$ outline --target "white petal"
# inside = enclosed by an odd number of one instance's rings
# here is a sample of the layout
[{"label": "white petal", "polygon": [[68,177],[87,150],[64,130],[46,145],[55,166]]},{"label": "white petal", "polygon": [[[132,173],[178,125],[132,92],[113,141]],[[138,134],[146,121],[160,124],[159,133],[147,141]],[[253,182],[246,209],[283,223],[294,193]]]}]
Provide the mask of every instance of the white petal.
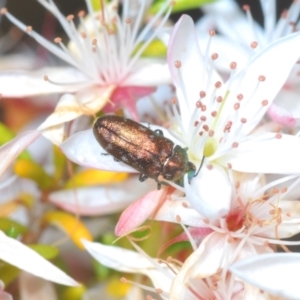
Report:
[{"label": "white petal", "polygon": [[199,212],[202,217],[210,219],[216,219],[226,215],[230,208],[232,189],[227,173],[225,172],[223,168],[217,165],[213,164],[213,168],[210,170],[204,166],[196,177],[192,179],[191,184],[187,184],[187,176],[184,177],[185,183],[185,188],[186,196],[188,200],[195,209]]},{"label": "white petal", "polygon": [[95,243],[84,240],[82,241],[87,251],[99,262],[105,266],[116,270],[120,272],[135,273],[143,274],[149,277],[152,281],[155,287],[159,287],[168,292],[170,287],[172,276],[171,272],[164,267],[161,268],[165,271],[160,272],[156,269],[156,265],[152,263],[150,258],[148,259],[142,255],[136,252],[118,247],[114,246],[109,246],[98,243]]},{"label": "white petal", "polygon": [[[233,111],[233,106],[236,101],[236,96],[241,93],[244,97],[240,105],[239,114],[239,118],[247,118],[247,123],[243,125],[242,130],[243,134],[248,134],[255,128],[281,88],[287,79],[294,65],[299,57],[299,51],[297,50],[300,46],[300,33],[295,33],[282,38],[274,42],[266,47],[250,60],[248,67],[244,69],[235,76],[230,87],[230,93],[225,105],[220,116],[224,121],[220,120],[220,124],[225,124],[224,122],[228,120],[228,114]],[[266,80],[261,82],[258,80],[259,76],[264,76]],[[269,105],[262,106],[262,100],[267,100]],[[280,61],[277,57],[281,57]],[[277,61],[276,65],[273,61]]]},{"label": "white petal", "polygon": [[[46,68],[35,71],[27,72],[29,71],[23,72],[19,71],[1,72],[0,76],[1,94],[5,97],[24,97],[40,95],[52,93],[59,93],[74,92],[83,87],[87,85],[87,83],[82,84],[60,85],[55,85],[45,81],[43,76],[47,75],[53,81],[61,83],[66,83],[83,82],[87,79],[79,71],[73,68],[67,67],[62,68]],[[16,81],[18,84],[18,88],[16,88]]]},{"label": "white petal", "polygon": [[36,130],[31,130],[33,131],[26,131],[21,133],[12,140],[9,142],[0,147],[0,156],[1,160],[0,169],[0,176],[2,175],[12,162],[16,159],[19,154],[38,138],[41,134],[41,132]]},{"label": "white petal", "polygon": [[207,227],[207,224],[203,221],[203,217],[194,209],[191,207],[186,207],[187,202],[185,201],[171,200],[166,200],[155,215],[155,220],[178,223],[177,216],[180,216],[181,222],[186,225],[190,226],[199,227]]},{"label": "white petal", "polygon": [[281,297],[291,299],[300,299],[299,279],[298,277],[300,266],[300,253],[275,253],[271,254],[264,254],[255,256],[245,260],[240,261],[229,268],[235,275],[244,281],[272,294]]},{"label": "white petal", "polygon": [[[104,215],[121,211],[123,209],[128,206],[134,201],[138,199],[148,192],[156,187],[155,181],[149,181],[144,183],[140,183],[138,177],[136,176],[130,178],[124,182],[105,186],[101,186],[82,188],[77,188],[75,195],[73,189],[63,190],[54,192],[49,195],[49,201],[67,211],[74,213],[78,213],[81,215],[86,215],[90,216],[95,215]],[[136,188],[131,188],[136,185]]]},{"label": "white petal", "polygon": [[[206,80],[208,75],[206,66],[198,45],[197,37],[193,21],[188,15],[183,15],[177,23],[176,23],[171,36],[168,48],[168,62],[173,81],[176,87],[176,90],[180,103],[181,116],[183,120],[190,120],[190,117],[195,107],[195,103],[198,99],[200,90],[205,90],[208,95],[208,92]],[[212,71],[209,88],[214,85],[216,81],[222,82],[222,80],[218,74],[213,70]],[[176,61],[181,61],[181,66],[178,70],[175,66]],[[189,122],[187,121],[187,127]]]},{"label": "white petal", "polygon": [[15,266],[34,275],[45,279],[51,281],[61,284],[71,286],[78,286],[78,283],[58,268],[45,259],[34,251],[23,244],[17,240],[14,239],[7,236],[2,232],[0,232],[0,258],[6,262]]},{"label": "white petal", "polygon": [[171,76],[169,71],[168,66],[165,62],[161,62],[158,60],[144,60],[137,63],[137,64],[132,71],[126,78],[122,84],[122,86],[155,86],[165,84],[171,84]]},{"label": "white petal", "polygon": [[275,138],[275,133],[268,133],[260,136],[261,141],[256,141],[252,139],[246,142],[240,143],[236,149],[232,149],[229,154],[224,155],[216,161],[226,167],[229,162],[232,166],[232,169],[237,171],[249,173],[256,173],[299,174],[300,172],[300,137],[282,134],[282,138],[279,139]]},{"label": "white petal", "polygon": [[69,159],[78,164],[83,166],[95,168],[105,170],[125,172],[138,172],[122,162],[116,161],[114,159],[111,155],[105,155],[106,151],[102,148],[96,140],[93,133],[92,129],[87,130],[79,132],[71,136],[71,137],[61,144],[60,148]]}]

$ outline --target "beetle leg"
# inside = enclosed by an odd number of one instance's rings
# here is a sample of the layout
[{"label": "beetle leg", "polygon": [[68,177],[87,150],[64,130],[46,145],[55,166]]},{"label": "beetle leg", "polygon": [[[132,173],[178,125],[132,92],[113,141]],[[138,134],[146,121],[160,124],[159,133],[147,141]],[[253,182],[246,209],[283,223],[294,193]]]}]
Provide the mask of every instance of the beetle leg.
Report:
[{"label": "beetle leg", "polygon": [[107,153],[101,153],[101,155],[105,156],[109,156],[111,154]]},{"label": "beetle leg", "polygon": [[147,178],[148,180],[148,176],[144,174],[140,174],[139,178],[140,182],[144,182]]},{"label": "beetle leg", "polygon": [[114,157],[113,156],[114,161],[119,162],[120,162],[120,160]]},{"label": "beetle leg", "polygon": [[155,133],[160,136],[163,136],[163,131],[159,129],[157,129],[153,131],[155,132]]}]

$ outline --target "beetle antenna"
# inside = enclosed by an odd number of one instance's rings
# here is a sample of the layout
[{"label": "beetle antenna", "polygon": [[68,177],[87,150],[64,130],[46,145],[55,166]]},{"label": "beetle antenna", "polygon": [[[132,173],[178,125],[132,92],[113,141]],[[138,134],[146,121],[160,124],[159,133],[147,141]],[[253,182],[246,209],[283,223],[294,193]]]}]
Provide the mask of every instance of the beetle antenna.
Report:
[{"label": "beetle antenna", "polygon": [[201,161],[201,163],[198,169],[198,170],[194,176],[195,177],[198,175],[204,163],[205,157],[204,155]]}]

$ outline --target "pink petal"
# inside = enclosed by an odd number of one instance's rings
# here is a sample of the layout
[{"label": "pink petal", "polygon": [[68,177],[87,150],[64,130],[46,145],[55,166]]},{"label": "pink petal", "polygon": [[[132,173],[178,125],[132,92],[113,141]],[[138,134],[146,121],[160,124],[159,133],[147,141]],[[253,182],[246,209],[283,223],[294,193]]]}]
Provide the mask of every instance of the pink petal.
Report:
[{"label": "pink petal", "polygon": [[171,191],[169,187],[164,187],[159,190],[155,190],[148,193],[143,197],[128,207],[122,214],[116,226],[115,231],[116,236],[122,236],[127,234],[138,227],[140,225],[152,215],[158,207],[166,198],[167,193]]},{"label": "pink petal", "polygon": [[140,98],[148,95],[153,93],[154,92],[156,88],[155,87],[137,86],[118,86],[114,91],[111,97],[111,99],[112,103],[109,103],[104,107],[104,111],[108,113],[111,112],[115,112],[116,110],[125,108],[129,111],[133,118],[137,121],[138,119],[136,109],[136,101]]},{"label": "pink petal", "polygon": [[296,120],[290,112],[283,108],[279,106],[274,103],[272,103],[267,112],[268,116],[274,121],[277,123],[286,127],[294,127],[296,124]]},{"label": "pink petal", "polygon": [[12,162],[16,159],[18,155],[38,138],[41,134],[41,132],[36,130],[30,130],[32,131],[27,131],[23,132],[14,138],[14,139],[0,147],[0,156],[1,160],[0,169],[0,176],[2,175]]}]

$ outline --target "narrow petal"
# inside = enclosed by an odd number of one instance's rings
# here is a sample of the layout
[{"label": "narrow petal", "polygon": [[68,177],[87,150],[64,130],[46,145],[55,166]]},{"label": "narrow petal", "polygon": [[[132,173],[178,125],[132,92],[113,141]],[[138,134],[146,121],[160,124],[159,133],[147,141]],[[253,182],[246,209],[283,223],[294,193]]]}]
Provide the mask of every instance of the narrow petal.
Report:
[{"label": "narrow petal", "polygon": [[[146,183],[139,183],[138,177],[134,176],[133,178],[130,178],[124,182],[117,184],[102,186],[83,188],[77,188],[76,191],[72,189],[58,191],[54,192],[49,195],[49,201],[60,207],[64,210],[73,213],[78,213],[85,216],[104,215],[118,212],[130,205],[134,201],[138,199],[151,190],[151,189],[156,188],[156,184],[150,180]],[[135,184],[139,188],[132,189]]]},{"label": "narrow petal", "polygon": [[168,200],[163,203],[161,207],[155,215],[155,219],[157,220],[171,222],[178,223],[177,217],[179,216],[182,223],[189,226],[201,227],[205,227],[207,226],[205,222],[203,221],[203,217],[193,208],[189,206],[188,205],[186,201],[172,200]]},{"label": "narrow petal", "polygon": [[[242,93],[243,97],[239,111],[240,117],[246,118],[248,121],[242,129],[243,134],[249,134],[257,125],[286,81],[292,69],[299,57],[299,51],[297,50],[300,46],[300,33],[295,33],[277,40],[266,47],[251,59],[248,66],[235,75],[230,87],[230,93],[225,106],[220,117],[227,120],[227,114],[232,111],[232,107],[236,101],[236,96]],[[279,61],[275,65],[274,61]],[[266,100],[264,105],[261,103]],[[276,59],[281,56],[280,60]]]},{"label": "narrow petal", "polygon": [[163,62],[159,62],[159,60],[144,60],[137,63],[137,64],[132,71],[126,78],[122,85],[133,86],[155,86],[165,84],[171,84],[171,76],[167,64]]},{"label": "narrow petal", "polygon": [[297,274],[299,273],[300,265],[300,253],[274,253],[272,254],[264,254],[252,257],[248,259],[240,261],[233,265],[230,269],[232,273],[233,273],[242,280],[251,284],[261,289],[262,290],[279,297],[291,299],[300,299],[299,280]]},{"label": "narrow petal", "polygon": [[79,284],[58,268],[42,257],[34,251],[29,248],[20,242],[7,236],[2,232],[0,232],[0,258],[6,262],[11,264],[17,267],[34,275],[60,284],[72,286],[76,286]]},{"label": "narrow petal", "polygon": [[79,132],[71,136],[71,137],[61,144],[60,148],[69,159],[78,164],[83,166],[105,170],[111,171],[130,172],[138,172],[122,162],[116,161],[114,159],[111,155],[107,155],[106,151],[102,148],[96,140],[93,133],[92,129]]},{"label": "narrow petal", "polygon": [[[208,74],[207,68],[199,48],[195,27],[192,18],[187,15],[183,15],[175,25],[170,40],[168,48],[168,63],[173,81],[176,87],[177,94],[179,98],[182,119],[189,120],[193,109],[195,108],[195,103],[199,97],[199,91],[206,90],[206,81]],[[214,83],[218,81],[222,82],[222,80],[215,70],[211,70],[212,74],[210,76],[210,83]],[[181,68],[177,68],[174,63],[178,60],[181,64]]]},{"label": "narrow petal", "polygon": [[165,291],[169,291],[172,275],[169,270],[162,266],[163,273],[156,269],[155,261],[152,263],[150,257],[149,259],[142,255],[136,252],[122,248],[117,247],[113,246],[109,246],[98,243],[94,243],[86,241],[82,241],[86,249],[95,259],[103,265],[110,268],[114,269],[120,272],[135,273],[143,274],[149,277],[152,281],[155,287],[163,288]]},{"label": "narrow petal", "polygon": [[228,176],[222,167],[214,164],[210,171],[207,167],[203,167],[200,172],[196,177],[192,179],[191,184],[187,183],[187,176],[184,177],[185,183],[185,190],[187,199],[191,203],[192,207],[196,209],[200,214],[203,218],[214,219],[219,218],[223,216],[228,212],[230,208],[232,188]]},{"label": "narrow petal", "polygon": [[225,167],[231,164],[233,170],[249,173],[257,173],[298,174],[300,173],[300,141],[299,137],[283,134],[281,134],[281,138],[276,138],[276,133],[267,133],[260,136],[260,140],[255,141],[254,139],[239,144],[238,148],[232,149],[230,153],[223,156],[216,161]]},{"label": "narrow petal", "polygon": [[[5,97],[25,97],[41,95],[52,93],[59,93],[74,92],[81,88],[85,85],[87,85],[86,78],[79,71],[74,68],[66,67],[62,68],[48,68],[40,69],[36,71],[29,71],[23,72],[19,71],[1,72],[0,76],[1,94]],[[56,82],[60,83],[64,83],[66,85],[55,85],[48,82],[43,79],[45,75]],[[74,84],[74,82],[79,82],[79,84]],[[17,88],[15,87],[17,82]]]},{"label": "narrow petal", "polygon": [[115,233],[117,236],[121,236],[125,235],[138,227],[152,215],[158,207],[158,206],[166,197],[169,188],[165,187],[159,190],[155,190],[148,193],[143,197],[131,205],[122,213],[118,222],[115,229]]},{"label": "narrow petal", "polygon": [[0,147],[0,155],[1,159],[0,170],[0,176],[2,175],[12,162],[16,159],[19,154],[38,138],[41,134],[41,132],[37,130],[34,130],[30,131],[26,131],[20,134],[14,138],[14,139]]}]

